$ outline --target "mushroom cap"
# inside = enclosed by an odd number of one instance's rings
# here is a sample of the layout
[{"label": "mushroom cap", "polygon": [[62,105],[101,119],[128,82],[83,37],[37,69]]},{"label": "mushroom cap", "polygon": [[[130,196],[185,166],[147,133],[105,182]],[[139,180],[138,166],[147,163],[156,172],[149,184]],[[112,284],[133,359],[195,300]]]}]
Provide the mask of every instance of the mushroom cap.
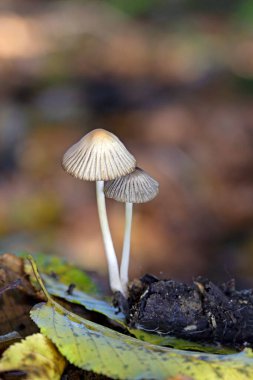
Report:
[{"label": "mushroom cap", "polygon": [[144,203],[149,201],[156,197],[159,191],[159,183],[149,175],[143,170],[137,167],[136,167],[135,171],[123,177],[110,181],[106,181],[104,190],[106,197],[111,198],[120,202],[139,203]]},{"label": "mushroom cap", "polygon": [[95,129],[87,134],[79,141],[68,149],[64,155],[62,163],[64,169],[73,176],[80,179],[89,181],[110,180],[126,175],[135,169],[136,164],[136,160],[128,151],[122,142],[113,134],[103,129]]}]

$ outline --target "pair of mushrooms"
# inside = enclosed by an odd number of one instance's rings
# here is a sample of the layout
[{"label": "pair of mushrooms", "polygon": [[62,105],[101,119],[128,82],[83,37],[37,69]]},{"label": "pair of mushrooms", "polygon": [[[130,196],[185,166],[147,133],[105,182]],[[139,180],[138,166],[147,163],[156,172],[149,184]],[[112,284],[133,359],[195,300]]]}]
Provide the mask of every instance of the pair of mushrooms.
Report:
[{"label": "pair of mushrooms", "polygon": [[[154,198],[158,193],[159,184],[144,171],[136,166],[136,160],[128,151],[121,141],[114,134],[102,129],[95,129],[86,135],[78,142],[68,149],[64,155],[62,164],[64,169],[73,176],[82,180],[96,181],[96,188],[98,211],[104,246],[108,265],[110,286],[113,292],[119,291],[127,297],[128,272],[130,252],[130,247],[132,216],[133,203],[144,203]],[[119,272],[119,268],[109,227],[106,210],[105,196],[125,203],[125,227],[121,266]]]}]

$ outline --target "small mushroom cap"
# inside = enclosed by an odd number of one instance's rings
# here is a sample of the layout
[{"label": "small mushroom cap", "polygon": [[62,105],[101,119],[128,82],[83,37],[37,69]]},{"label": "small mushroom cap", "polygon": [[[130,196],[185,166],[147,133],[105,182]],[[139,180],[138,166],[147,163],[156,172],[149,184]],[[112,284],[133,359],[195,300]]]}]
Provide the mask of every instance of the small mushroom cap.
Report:
[{"label": "small mushroom cap", "polygon": [[106,197],[111,198],[120,202],[139,203],[144,203],[149,201],[156,197],[159,191],[159,183],[155,180],[143,170],[137,167],[136,167],[135,171],[123,177],[110,181],[106,181],[104,190]]},{"label": "small mushroom cap", "polygon": [[89,181],[110,180],[126,175],[135,169],[136,163],[135,158],[131,155],[123,144],[114,134],[102,129],[96,129],[85,135],[79,142],[78,142],[68,149],[64,155],[62,163],[64,169],[73,176],[80,179]]}]

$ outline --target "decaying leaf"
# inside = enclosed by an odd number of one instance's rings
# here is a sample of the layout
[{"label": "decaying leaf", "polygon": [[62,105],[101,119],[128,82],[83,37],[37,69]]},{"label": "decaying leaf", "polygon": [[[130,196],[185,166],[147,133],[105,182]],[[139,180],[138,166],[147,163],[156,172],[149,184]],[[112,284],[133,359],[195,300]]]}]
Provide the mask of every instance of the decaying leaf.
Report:
[{"label": "decaying leaf", "polygon": [[13,331],[3,335],[0,335],[0,353],[10,346],[10,345],[19,341],[23,338],[21,336],[17,331]]},{"label": "decaying leaf", "polygon": [[83,369],[88,370],[108,376],[114,379],[127,379],[131,380],[144,378],[149,379],[166,379],[177,376],[191,377],[195,380],[246,380],[253,379],[253,356],[250,350],[238,354],[228,355],[199,354],[152,345],[127,336],[82,318],[68,311],[50,299],[47,303],[40,303],[31,310],[31,317],[45,335],[55,343],[59,350],[70,362]]},{"label": "decaying leaf", "polygon": [[42,300],[34,290],[29,281],[23,267],[23,260],[12,254],[7,253],[0,256],[0,289],[2,289],[0,296],[0,335],[4,335],[9,333],[15,331],[23,337],[38,331],[36,326],[29,317],[29,312],[32,306]]},{"label": "decaying leaf", "polygon": [[6,292],[6,291],[15,289],[16,288],[21,285],[21,279],[17,279],[8,284],[4,286],[0,289],[0,296]]},{"label": "decaying leaf", "polygon": [[0,361],[0,372],[6,372],[18,370],[26,373],[26,380],[58,380],[60,379],[66,365],[66,361],[49,339],[47,339],[44,335],[37,333],[26,338],[19,343],[15,343],[5,351],[1,360]]}]

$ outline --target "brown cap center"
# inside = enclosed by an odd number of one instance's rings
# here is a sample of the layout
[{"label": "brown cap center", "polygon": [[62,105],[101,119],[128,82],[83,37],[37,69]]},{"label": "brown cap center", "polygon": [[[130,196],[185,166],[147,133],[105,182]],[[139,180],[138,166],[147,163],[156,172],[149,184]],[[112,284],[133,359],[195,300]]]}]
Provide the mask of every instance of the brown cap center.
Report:
[{"label": "brown cap center", "polygon": [[113,135],[109,132],[103,129],[95,129],[89,133],[89,136],[91,140],[111,140],[113,139]]}]

